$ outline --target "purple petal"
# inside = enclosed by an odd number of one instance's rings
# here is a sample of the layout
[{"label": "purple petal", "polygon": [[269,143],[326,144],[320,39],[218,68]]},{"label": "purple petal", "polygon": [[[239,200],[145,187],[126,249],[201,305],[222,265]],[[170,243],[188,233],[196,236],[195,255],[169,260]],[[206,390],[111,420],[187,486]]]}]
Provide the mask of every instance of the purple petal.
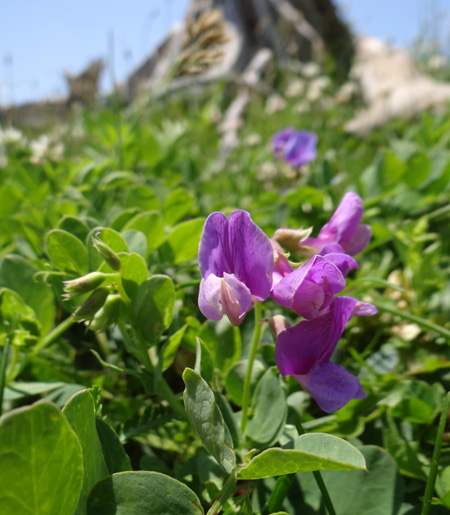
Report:
[{"label": "purple petal", "polygon": [[228,246],[228,221],[225,215],[219,212],[214,212],[206,219],[199,246],[199,265],[202,278],[206,279],[211,273],[218,277],[222,277],[224,272],[233,273],[229,257]]},{"label": "purple petal", "polygon": [[308,272],[305,278],[317,284],[322,284],[325,277],[331,288],[332,293],[336,294],[342,291],[345,287],[345,279],[337,266],[336,266],[327,258],[318,255],[312,258],[313,263]]},{"label": "purple petal", "polygon": [[281,152],[289,139],[293,135],[295,131],[293,128],[287,128],[278,132],[273,136],[272,141],[273,152],[277,157],[281,157]]},{"label": "purple petal", "polygon": [[342,247],[342,246],[337,243],[332,243],[334,244],[327,245],[320,250],[319,255],[325,256],[332,253],[341,253],[345,254],[345,250]]},{"label": "purple petal", "polygon": [[291,308],[292,307],[295,294],[312,266],[314,262],[313,258],[306,263],[302,267],[295,270],[293,272],[286,276],[274,286],[271,293],[271,297],[279,304],[285,307]]},{"label": "purple petal", "polygon": [[210,274],[206,279],[202,279],[200,285],[198,304],[199,304],[199,309],[206,318],[217,321],[221,319],[223,315],[223,309],[220,300],[221,279],[213,274]]},{"label": "purple petal", "polygon": [[287,163],[295,167],[299,167],[303,165],[311,162],[316,158],[317,152],[316,148],[317,144],[317,136],[315,133],[307,131],[298,131],[293,133],[286,143],[283,149],[283,154]]},{"label": "purple petal", "polygon": [[328,315],[329,319],[325,321],[328,323],[326,337],[323,341],[320,355],[317,361],[321,363],[328,361],[333,353],[337,344],[345,329],[346,324],[352,315],[355,307],[358,303],[358,300],[351,297],[345,297],[343,296],[335,298],[329,312],[325,315],[314,320],[318,320],[324,318]]},{"label": "purple petal", "polygon": [[352,313],[352,317],[357,316],[371,316],[377,313],[378,312],[377,307],[372,304],[360,301],[355,305],[355,306]]},{"label": "purple petal", "polygon": [[221,302],[224,310],[233,325],[238,326],[241,324],[246,313],[252,308],[253,304],[252,295],[248,287],[232,275],[225,273],[221,281]]},{"label": "purple petal", "polygon": [[337,244],[338,243],[349,240],[356,232],[363,214],[363,206],[361,198],[356,193],[350,192],[345,194],[341,202],[329,221],[321,230],[319,234],[319,239],[322,235],[331,234],[335,235]]},{"label": "purple petal", "polygon": [[266,300],[271,290],[274,259],[272,246],[268,237],[251,219],[249,214],[244,211],[236,211],[231,214],[229,221],[228,238],[228,245],[230,261],[232,268],[231,272],[250,289],[251,293],[260,301]]},{"label": "purple petal", "polygon": [[268,297],[272,283],[273,261],[273,251],[269,238],[251,219],[249,214],[244,211],[236,211],[231,214],[229,221],[222,213],[217,212],[210,215],[205,222],[199,247],[199,262],[202,278],[206,279],[211,273],[221,278],[226,273],[235,275],[237,279],[246,285],[257,299],[263,301]]},{"label": "purple petal", "polygon": [[309,320],[310,319],[316,318],[323,307],[326,300],[324,288],[320,285],[319,285],[306,279],[301,284],[301,285],[295,293],[292,304],[292,308],[295,313]]},{"label": "purple petal", "polygon": [[272,289],[285,277],[292,273],[293,269],[289,263],[287,258],[283,252],[283,250],[276,240],[272,239],[270,241],[272,245],[274,253],[274,265],[272,279]]},{"label": "purple petal", "polygon": [[340,271],[345,278],[351,269],[358,269],[358,265],[355,259],[348,255],[343,253],[329,253],[324,256],[326,260],[334,264]]},{"label": "purple petal", "polygon": [[275,359],[280,372],[283,376],[290,375],[302,375],[307,374],[313,369],[319,358],[322,348],[323,341],[327,338],[328,328],[330,321],[330,315],[328,314],[309,321],[303,321],[296,325],[281,332],[277,339],[275,351]]},{"label": "purple petal", "polygon": [[366,225],[359,225],[354,235],[348,240],[341,243],[346,253],[353,255],[359,254],[361,252],[366,248],[370,241],[372,235],[372,231],[370,226]]},{"label": "purple petal", "polygon": [[294,376],[314,398],[321,409],[329,414],[343,408],[351,399],[361,399],[367,396],[360,384],[359,379],[344,368],[331,362],[318,364],[308,376]]},{"label": "purple petal", "polygon": [[323,257],[316,255],[303,266],[285,277],[278,282],[272,290],[271,295],[274,300],[281,305],[292,309],[295,313],[308,319],[318,316],[322,310],[332,302],[333,296],[341,291],[345,288],[345,279],[340,270],[334,264]]}]

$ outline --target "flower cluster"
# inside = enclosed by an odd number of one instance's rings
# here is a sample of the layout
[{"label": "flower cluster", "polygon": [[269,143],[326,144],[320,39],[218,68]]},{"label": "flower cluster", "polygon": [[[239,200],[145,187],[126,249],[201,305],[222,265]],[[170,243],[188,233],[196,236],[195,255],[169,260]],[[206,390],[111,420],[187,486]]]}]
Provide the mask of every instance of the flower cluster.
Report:
[{"label": "flower cluster", "polygon": [[[371,237],[370,227],[361,224],[363,206],[360,197],[354,193],[347,193],[328,223],[323,227],[316,238],[310,237],[310,231],[279,229],[271,241],[245,211],[234,211],[228,220],[222,213],[213,213],[206,220],[199,248],[199,261],[202,278],[200,286],[199,305],[201,312],[210,320],[220,320],[225,313],[237,327],[256,302],[266,300],[269,296],[282,306],[289,308],[303,319],[293,327],[278,317],[271,324],[277,337],[275,356],[277,365],[282,375],[291,375],[310,393],[324,412],[335,412],[352,400],[366,397],[357,377],[330,360],[348,321],[354,316],[369,316],[376,313],[376,306],[343,296],[336,297],[345,287],[345,278],[349,271],[358,267],[354,257],[366,247]],[[311,258],[301,266],[290,263],[281,245]]]}]

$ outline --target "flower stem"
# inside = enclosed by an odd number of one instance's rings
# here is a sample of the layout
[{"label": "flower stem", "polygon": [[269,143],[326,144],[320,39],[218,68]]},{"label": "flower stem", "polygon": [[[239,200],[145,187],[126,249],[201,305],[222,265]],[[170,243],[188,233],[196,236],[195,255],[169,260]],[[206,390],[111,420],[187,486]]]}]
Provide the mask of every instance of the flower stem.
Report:
[{"label": "flower stem", "polygon": [[10,342],[9,338],[6,338],[5,341],[0,359],[0,417],[2,414],[2,410],[4,390],[6,382],[6,371],[8,360]]},{"label": "flower stem", "polygon": [[[331,499],[321,474],[320,471],[313,471],[313,473],[316,483],[321,491],[322,497],[329,515],[337,515],[335,510]],[[298,422],[297,426],[296,426],[300,434],[305,434],[302,424]]]},{"label": "flower stem", "polygon": [[438,467],[443,435],[450,407],[450,392],[448,392],[444,400],[443,406],[436,438],[432,461],[426,485],[421,515],[428,515],[430,512],[433,492],[434,490]]},{"label": "flower stem", "polygon": [[285,498],[292,483],[294,477],[293,473],[288,475],[279,476],[268,500],[261,511],[261,515],[267,515],[274,512],[279,511]]},{"label": "flower stem", "polygon": [[258,302],[254,306],[255,324],[253,338],[251,344],[243,390],[242,405],[242,410],[241,429],[243,437],[245,438],[245,434],[248,417],[248,412],[250,400],[250,390],[252,371],[254,361],[262,333],[262,326],[261,322],[262,314],[262,304]]},{"label": "flower stem", "polygon": [[72,324],[76,322],[76,318],[72,315],[64,320],[44,337],[34,348],[34,354],[36,354],[43,349],[49,345],[68,329]]},{"label": "flower stem", "polygon": [[237,471],[238,470],[234,469],[229,476],[224,484],[222,491],[218,499],[214,503],[208,511],[206,515],[216,515],[220,513],[223,506],[230,496],[234,494],[236,482],[237,482]]}]

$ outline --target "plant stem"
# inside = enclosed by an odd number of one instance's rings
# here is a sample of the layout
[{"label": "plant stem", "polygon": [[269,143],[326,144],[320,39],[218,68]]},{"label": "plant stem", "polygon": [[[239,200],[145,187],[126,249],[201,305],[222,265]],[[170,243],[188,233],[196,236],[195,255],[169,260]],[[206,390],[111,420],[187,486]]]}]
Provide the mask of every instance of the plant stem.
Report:
[{"label": "plant stem", "polygon": [[[323,500],[328,511],[329,515],[337,515],[335,510],[331,499],[321,474],[320,471],[313,471],[314,478],[321,492]],[[297,428],[300,434],[306,434],[300,421],[297,425]]]},{"label": "plant stem", "polygon": [[245,439],[245,434],[248,416],[248,412],[250,400],[250,391],[252,371],[254,361],[262,332],[262,326],[261,322],[262,314],[262,303],[256,302],[254,309],[254,313],[255,323],[254,332],[249,355],[246,374],[244,384],[242,402],[242,410],[241,429],[243,437]]},{"label": "plant stem", "polygon": [[330,515],[336,515],[336,512],[333,505],[327,489],[322,477],[320,471],[314,471],[313,474],[317,484],[322,494],[323,499],[326,507]]},{"label": "plant stem", "polygon": [[292,483],[294,475],[290,473],[289,475],[279,476],[268,500],[261,511],[261,515],[268,515],[274,512],[279,511],[285,498]]},{"label": "plant stem", "polygon": [[421,317],[394,308],[389,305],[382,302],[376,301],[371,301],[375,306],[381,310],[392,314],[415,323],[424,328],[432,331],[450,340],[450,330],[446,328],[434,323],[427,320]]},{"label": "plant stem", "polygon": [[427,515],[430,513],[432,497],[434,490],[438,467],[443,435],[450,407],[450,392],[448,392],[444,400],[442,411],[438,428],[432,460],[425,491],[421,515]]},{"label": "plant stem", "polygon": [[6,381],[6,371],[8,360],[10,342],[9,338],[6,338],[0,360],[0,417],[2,414],[2,410],[4,390]]},{"label": "plant stem", "polygon": [[214,503],[208,511],[206,515],[215,515],[219,514],[223,506],[230,496],[234,493],[237,480],[237,471],[238,470],[234,469],[229,476],[224,484],[222,491],[218,499]]},{"label": "plant stem", "polygon": [[76,318],[72,315],[64,320],[44,337],[34,348],[34,354],[36,354],[54,341],[72,325],[76,322]]}]

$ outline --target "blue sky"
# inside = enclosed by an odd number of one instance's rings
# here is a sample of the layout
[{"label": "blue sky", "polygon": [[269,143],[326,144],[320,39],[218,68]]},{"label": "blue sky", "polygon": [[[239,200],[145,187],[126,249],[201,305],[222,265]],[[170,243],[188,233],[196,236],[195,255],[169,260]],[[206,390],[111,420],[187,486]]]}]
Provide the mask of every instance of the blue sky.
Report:
[{"label": "blue sky", "polygon": [[[50,98],[64,95],[66,91],[62,71],[65,69],[74,73],[80,72],[90,60],[100,57],[106,58],[111,54],[109,41],[114,40],[114,68],[117,79],[122,81],[134,67],[140,64],[173,24],[184,17],[190,0],[40,0],[2,0],[0,4],[0,103],[18,103],[43,98]],[[398,45],[408,47],[423,25],[425,17],[435,14],[440,21],[443,35],[450,25],[450,0],[338,0],[337,2],[357,32],[386,39]],[[104,73],[102,88],[106,90],[111,83],[109,74]]]}]

